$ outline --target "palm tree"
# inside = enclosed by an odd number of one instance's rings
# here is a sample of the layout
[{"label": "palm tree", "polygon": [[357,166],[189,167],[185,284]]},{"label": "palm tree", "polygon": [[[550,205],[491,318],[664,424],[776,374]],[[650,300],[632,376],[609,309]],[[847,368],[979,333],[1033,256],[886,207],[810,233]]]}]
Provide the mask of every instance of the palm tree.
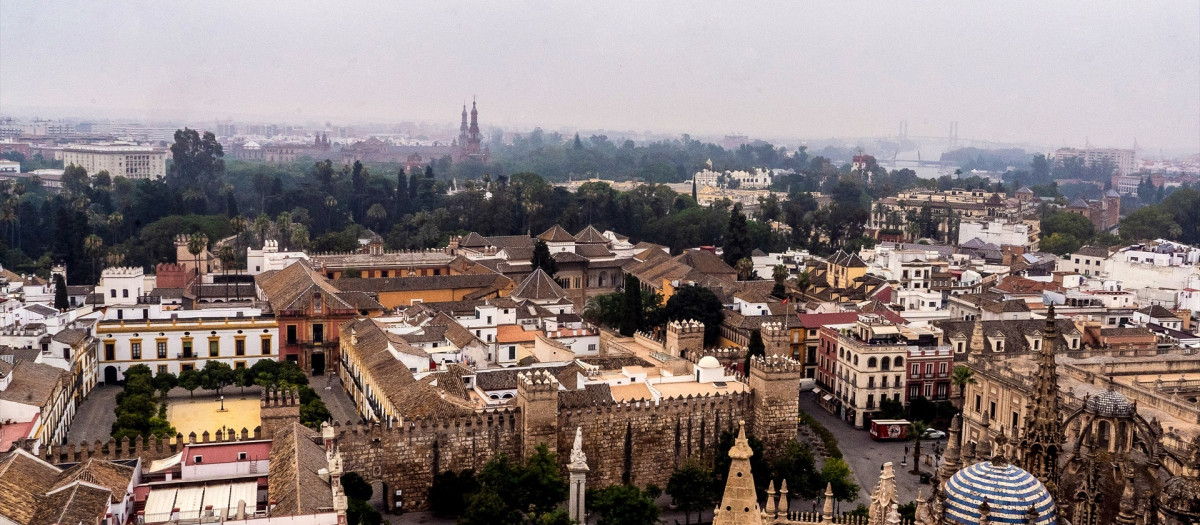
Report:
[{"label": "palm tree", "polygon": [[738,260],[735,264],[735,268],[739,280],[749,280],[754,270],[753,262],[749,257],[745,257]]},{"label": "palm tree", "polygon": [[254,222],[254,229],[260,238],[258,240],[261,245],[267,240],[267,236],[271,228],[271,219],[265,214],[259,214]]},{"label": "palm tree", "polygon": [[[236,259],[236,253],[231,245],[225,244],[218,249],[217,255],[219,260],[221,261],[222,273],[227,276],[229,270],[233,265]],[[229,280],[225,277],[225,285],[226,301],[229,301],[229,289],[228,291]]]},{"label": "palm tree", "polygon": [[366,214],[368,219],[373,223],[377,230],[381,227],[383,222],[387,217],[387,213],[385,208],[380,203],[373,204],[368,210]]},{"label": "palm tree", "polygon": [[920,421],[915,421],[909,424],[909,438],[914,441],[913,456],[913,470],[910,471],[911,474],[920,475],[921,473],[920,467],[921,445],[924,433],[930,428],[924,422]]},{"label": "palm tree", "polygon": [[196,233],[189,238],[187,248],[189,253],[194,257],[196,266],[194,273],[199,276],[200,273],[200,259],[199,255],[206,249],[208,240],[206,235],[202,233]]},{"label": "palm tree", "polygon": [[775,282],[782,284],[789,277],[790,273],[785,265],[780,264],[776,265],[772,268],[772,277]]},{"label": "palm tree", "polygon": [[242,252],[242,240],[241,236],[243,232],[245,232],[249,225],[248,219],[242,215],[238,215],[229,220],[235,234],[235,241],[237,245],[237,252],[240,256]]},{"label": "palm tree", "polygon": [[334,209],[338,204],[337,200],[334,196],[330,195],[325,198],[325,205],[327,212],[327,228],[332,229],[332,214]]},{"label": "palm tree", "polygon": [[100,259],[104,253],[103,239],[94,233],[84,239],[84,249],[91,257],[93,261],[93,280],[98,278],[97,272],[97,267]]},{"label": "palm tree", "polygon": [[291,233],[293,225],[291,213],[285,211],[279,214],[276,219],[276,226],[280,239],[281,243],[285,245],[284,247],[290,247]]},{"label": "palm tree", "polygon": [[974,373],[970,368],[964,365],[954,367],[951,379],[952,380],[952,384],[958,386],[959,392],[960,410],[961,408],[961,403],[965,395],[965,389],[967,385],[976,383],[976,381],[973,377]]}]

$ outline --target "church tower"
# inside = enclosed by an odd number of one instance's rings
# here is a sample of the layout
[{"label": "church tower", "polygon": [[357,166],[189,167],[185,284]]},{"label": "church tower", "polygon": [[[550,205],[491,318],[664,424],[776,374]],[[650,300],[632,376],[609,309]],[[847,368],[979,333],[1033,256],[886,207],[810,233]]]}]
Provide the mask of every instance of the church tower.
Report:
[{"label": "church tower", "polygon": [[1043,331],[1041,349],[1038,355],[1038,371],[1035,381],[1033,393],[1033,410],[1026,422],[1024,435],[1020,442],[1021,457],[1024,469],[1039,479],[1052,494],[1057,494],[1059,477],[1058,459],[1062,445],[1065,441],[1058,399],[1058,383],[1055,359],[1058,333],[1053,305],[1050,305],[1046,319],[1046,325]]},{"label": "church tower", "polygon": [[460,129],[460,134],[458,138],[458,143],[464,147],[468,140],[468,111],[464,103],[462,111]]},{"label": "church tower", "polygon": [[476,104],[473,100],[470,116],[470,124],[468,130],[468,136],[466,146],[466,151],[468,155],[477,156],[481,153],[481,135],[478,123],[478,113]]}]

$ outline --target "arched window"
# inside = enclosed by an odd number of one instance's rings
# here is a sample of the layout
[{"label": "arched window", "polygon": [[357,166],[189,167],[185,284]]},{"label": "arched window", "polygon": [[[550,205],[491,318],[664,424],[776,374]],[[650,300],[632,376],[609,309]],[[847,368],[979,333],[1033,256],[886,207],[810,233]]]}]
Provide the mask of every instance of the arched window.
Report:
[{"label": "arched window", "polygon": [[901,357],[895,357],[893,363],[897,368],[903,368],[903,358]]},{"label": "arched window", "polygon": [[876,358],[872,357],[868,360],[867,367],[872,368],[876,367],[877,363],[877,362]]},{"label": "arched window", "polygon": [[881,360],[881,369],[885,371],[891,370],[890,369],[891,362],[890,358],[885,356]]},{"label": "arched window", "polygon": [[854,355],[853,358],[853,363],[856,367],[859,363],[859,359],[857,355]]}]

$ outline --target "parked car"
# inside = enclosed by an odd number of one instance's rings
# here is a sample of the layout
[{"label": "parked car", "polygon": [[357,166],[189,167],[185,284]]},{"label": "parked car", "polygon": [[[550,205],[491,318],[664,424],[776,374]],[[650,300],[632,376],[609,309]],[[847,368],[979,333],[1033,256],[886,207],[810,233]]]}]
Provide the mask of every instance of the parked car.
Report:
[{"label": "parked car", "polygon": [[936,429],[930,428],[925,431],[922,436],[923,439],[929,439],[936,440],[945,438],[948,435],[944,432]]}]

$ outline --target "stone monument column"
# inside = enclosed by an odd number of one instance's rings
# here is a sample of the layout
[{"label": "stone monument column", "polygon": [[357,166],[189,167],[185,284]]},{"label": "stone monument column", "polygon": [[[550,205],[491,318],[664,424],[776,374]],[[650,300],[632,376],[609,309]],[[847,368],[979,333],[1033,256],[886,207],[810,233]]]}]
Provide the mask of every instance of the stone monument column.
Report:
[{"label": "stone monument column", "polygon": [[574,443],[570,456],[570,461],[568,465],[569,477],[569,492],[568,509],[570,520],[582,524],[586,518],[585,501],[587,471],[590,470],[586,462],[586,457],[582,449],[582,432],[581,427],[577,427]]}]

